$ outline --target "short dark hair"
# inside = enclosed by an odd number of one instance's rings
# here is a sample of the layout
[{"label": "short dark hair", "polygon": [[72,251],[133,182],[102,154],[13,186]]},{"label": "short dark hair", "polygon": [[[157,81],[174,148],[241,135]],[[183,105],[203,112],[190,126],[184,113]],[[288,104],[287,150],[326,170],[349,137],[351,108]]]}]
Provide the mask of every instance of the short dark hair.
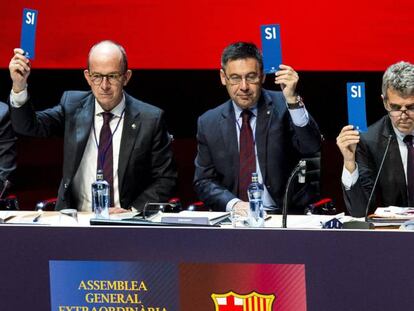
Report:
[{"label": "short dark hair", "polygon": [[89,52],[87,64],[89,71],[89,66],[90,56],[93,50],[98,46],[104,44],[111,44],[117,47],[120,51],[122,56],[121,63],[121,69],[122,73],[125,73],[128,69],[128,61],[126,52],[123,46],[114,41],[110,40],[104,40],[97,43],[92,46]]},{"label": "short dark hair", "polygon": [[226,47],[223,51],[221,58],[221,67],[224,69],[228,62],[231,61],[242,59],[252,58],[257,60],[259,64],[261,72],[263,69],[263,61],[262,54],[255,44],[246,42],[235,42]]}]

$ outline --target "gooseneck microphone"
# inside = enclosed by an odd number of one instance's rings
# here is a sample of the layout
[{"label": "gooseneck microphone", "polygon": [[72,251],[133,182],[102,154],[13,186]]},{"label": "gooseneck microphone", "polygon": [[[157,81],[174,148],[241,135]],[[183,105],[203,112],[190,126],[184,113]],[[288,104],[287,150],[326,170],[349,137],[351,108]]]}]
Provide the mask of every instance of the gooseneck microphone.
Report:
[{"label": "gooseneck microphone", "polygon": [[0,199],[2,199],[4,194],[6,190],[10,185],[10,181],[6,179],[5,181],[4,179],[3,188],[1,190],[0,195]]},{"label": "gooseneck microphone", "polygon": [[368,214],[369,210],[376,188],[377,184],[383,168],[383,165],[385,161],[392,138],[392,134],[391,133],[388,137],[387,143],[377,174],[372,188],[365,209],[365,220],[364,222],[358,221],[351,221],[343,224],[343,228],[346,229],[373,229],[374,225],[368,221]]},{"label": "gooseneck microphone", "polygon": [[299,162],[293,170],[290,175],[286,185],[283,203],[282,218],[282,228],[286,228],[287,226],[287,214],[288,208],[289,192],[291,183],[294,177],[298,174],[298,182],[301,183],[305,183],[306,175],[306,161],[304,160],[300,160]]},{"label": "gooseneck microphone", "polygon": [[373,187],[370,193],[370,194],[365,210],[365,220],[367,223],[368,219],[368,214],[370,205],[375,192],[376,187],[381,173],[382,171],[383,165],[385,161],[386,156],[387,156],[390,143],[392,139],[392,135],[390,134],[388,137],[388,139],[386,147],[379,167],[378,172],[375,179]]},{"label": "gooseneck microphone", "polygon": [[[142,213],[143,219],[147,219],[151,217],[153,215],[159,212],[165,212],[165,208],[166,206],[170,206],[171,208],[175,208],[179,206],[180,203],[175,201],[171,201],[173,202],[146,202],[142,211]],[[154,210],[149,210],[148,207],[150,206],[154,206],[159,207]]]}]

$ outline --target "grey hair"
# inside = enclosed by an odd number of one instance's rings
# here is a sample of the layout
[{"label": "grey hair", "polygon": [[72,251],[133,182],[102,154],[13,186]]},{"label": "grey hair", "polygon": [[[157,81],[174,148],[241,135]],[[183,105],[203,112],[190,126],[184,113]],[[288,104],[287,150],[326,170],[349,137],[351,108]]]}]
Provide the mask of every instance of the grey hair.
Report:
[{"label": "grey hair", "polygon": [[123,46],[111,40],[103,40],[93,45],[90,50],[88,56],[87,65],[88,71],[89,69],[90,56],[93,50],[100,45],[104,44],[108,44],[116,46],[120,51],[122,56],[121,63],[121,72],[124,73],[128,70],[128,61],[126,52]]},{"label": "grey hair", "polygon": [[388,67],[383,76],[382,87],[382,94],[385,100],[387,97],[387,90],[391,89],[397,92],[401,97],[405,98],[414,95],[414,65],[408,62],[401,61],[392,65]]}]

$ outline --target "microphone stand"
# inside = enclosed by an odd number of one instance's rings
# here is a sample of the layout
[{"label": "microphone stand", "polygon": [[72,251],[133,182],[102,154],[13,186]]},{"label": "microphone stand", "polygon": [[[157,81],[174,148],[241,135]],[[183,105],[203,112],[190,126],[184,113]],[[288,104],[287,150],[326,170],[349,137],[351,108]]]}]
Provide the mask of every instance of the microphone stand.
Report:
[{"label": "microphone stand", "polygon": [[299,183],[304,183],[305,181],[306,169],[306,161],[304,160],[300,160],[299,162],[293,170],[290,175],[286,185],[283,203],[282,218],[282,228],[287,228],[287,219],[288,203],[290,186],[292,181],[295,176],[299,173]]},{"label": "microphone stand", "polygon": [[385,151],[384,150],[384,155],[380,164],[379,170],[375,180],[374,183],[373,188],[370,194],[367,204],[365,212],[365,221],[368,222],[368,216],[369,208],[371,204],[372,199],[377,185],[380,175],[382,171],[383,166],[390,144],[392,137],[392,135],[389,135]]},{"label": "microphone stand", "polygon": [[385,159],[388,153],[388,151],[392,137],[391,133],[388,137],[388,139],[387,144],[377,173],[367,204],[365,208],[365,220],[364,222],[358,221],[350,221],[343,224],[343,229],[374,229],[375,226],[370,222],[368,220],[368,214],[372,199],[373,199],[377,184],[382,171],[383,165],[385,161]]}]

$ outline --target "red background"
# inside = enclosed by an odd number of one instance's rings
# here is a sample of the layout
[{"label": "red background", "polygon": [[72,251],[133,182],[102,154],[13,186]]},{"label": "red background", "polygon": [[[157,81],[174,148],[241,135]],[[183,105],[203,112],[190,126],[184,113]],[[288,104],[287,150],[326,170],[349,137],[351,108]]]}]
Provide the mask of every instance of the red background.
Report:
[{"label": "red background", "polygon": [[389,65],[399,60],[414,61],[412,36],[414,32],[412,17],[414,10],[414,0],[395,0],[361,1],[357,0],[339,1],[326,0],[314,1],[305,0],[293,1],[261,0],[176,0],[172,1],[154,0],[120,0],[116,1],[102,0],[76,1],[72,0],[46,1],[9,0],[0,2],[0,68],[7,67],[13,48],[19,46],[23,7],[39,10],[36,47],[36,59],[32,66],[39,68],[84,68],[87,52],[92,44],[103,39],[112,39],[124,45],[129,55],[131,68],[163,69],[216,69],[219,65],[220,52],[228,44],[238,40],[252,41],[260,45],[260,24],[280,24],[284,62],[300,70],[375,70],[382,71]]},{"label": "red background", "polygon": [[[274,294],[276,297],[274,301],[272,310],[285,311],[303,311],[307,309],[306,298],[305,264],[241,264],[237,263],[225,264],[191,264],[187,263],[180,266],[180,292],[181,310],[188,310],[207,311],[214,310],[214,303],[210,294],[224,294],[231,291],[241,295],[249,294],[253,291],[263,294]],[[246,248],[246,252],[250,251]]]}]

